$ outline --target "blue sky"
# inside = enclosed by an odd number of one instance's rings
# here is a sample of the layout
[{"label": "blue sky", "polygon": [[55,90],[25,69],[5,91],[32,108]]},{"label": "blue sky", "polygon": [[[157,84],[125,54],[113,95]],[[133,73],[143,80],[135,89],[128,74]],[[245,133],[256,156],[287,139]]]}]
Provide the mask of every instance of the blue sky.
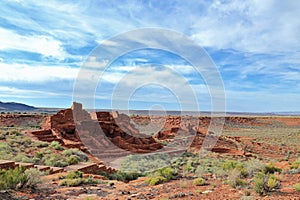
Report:
[{"label": "blue sky", "polygon": [[[80,1],[60,1],[2,0],[0,6],[0,101],[11,101],[20,102],[40,107],[69,107],[72,101],[74,84],[81,66],[86,62],[91,51],[97,47],[102,41],[118,34],[140,28],[162,28],[176,31],[183,34],[205,49],[215,63],[223,80],[226,97],[226,111],[274,112],[279,111],[300,111],[300,15],[300,2],[291,0],[283,1],[203,1],[195,0],[183,1],[179,0],[121,1],[84,0]],[[178,77],[184,78],[193,90],[197,98],[200,110],[211,110],[210,97],[202,77],[194,73],[192,66],[180,56],[158,50],[144,49],[121,56],[111,64],[105,72],[95,93],[95,105],[100,108],[111,108],[112,96],[116,102],[115,106],[122,105],[123,99],[118,99],[118,94],[114,94],[114,90],[120,81],[133,69],[143,69],[146,73],[136,78],[131,78],[127,88],[123,87],[122,92],[130,91],[130,85],[147,76],[152,78],[154,83],[158,83],[163,79],[173,81],[176,92],[155,84],[140,87],[129,99],[125,99],[132,109],[148,109],[157,104],[169,110],[182,108],[177,97],[185,93],[181,86]],[[169,68],[180,75],[169,74]]]}]

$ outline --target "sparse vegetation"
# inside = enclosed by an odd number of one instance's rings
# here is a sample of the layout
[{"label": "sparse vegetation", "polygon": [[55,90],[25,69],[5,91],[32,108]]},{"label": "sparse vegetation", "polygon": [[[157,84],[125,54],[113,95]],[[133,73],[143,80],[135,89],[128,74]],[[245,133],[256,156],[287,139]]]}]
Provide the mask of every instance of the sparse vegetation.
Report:
[{"label": "sparse vegetation", "polygon": [[[18,131],[12,130],[13,131],[1,132],[0,135],[0,139],[3,141],[0,141],[0,159],[7,160],[12,160],[20,162],[39,164],[58,167],[62,167],[88,161],[88,156],[83,152],[78,149],[69,149],[65,150],[59,143],[55,141],[49,144],[48,142],[37,142],[32,140]],[[57,151],[62,151],[61,153],[57,153]]]},{"label": "sparse vegetation", "polygon": [[300,167],[300,159],[298,159],[298,160],[292,163],[290,167],[290,169],[299,169]]},{"label": "sparse vegetation", "polygon": [[64,150],[64,149],[60,144],[59,142],[55,141],[54,141],[50,143],[50,147],[54,148],[56,150]]},{"label": "sparse vegetation", "polygon": [[108,175],[108,178],[111,180],[116,180],[125,182],[137,179],[139,177],[143,176],[142,174],[138,173],[130,172],[126,172],[118,171],[118,172]]},{"label": "sparse vegetation", "polygon": [[247,184],[246,182],[241,179],[242,174],[240,170],[236,169],[234,169],[230,171],[228,178],[229,185],[234,188],[238,188],[243,186]]},{"label": "sparse vegetation", "polygon": [[0,188],[5,189],[20,189],[25,187],[29,187],[33,188],[37,186],[37,184],[41,182],[40,177],[41,175],[39,171],[35,169],[31,169],[25,170],[21,167],[18,168],[6,170],[1,170],[0,173]]},{"label": "sparse vegetation", "polygon": [[167,167],[159,169],[152,174],[149,175],[147,180],[145,181],[150,185],[156,185],[176,178],[177,174],[177,172],[173,170],[173,169],[169,167]]},{"label": "sparse vegetation", "polygon": [[83,178],[83,173],[78,171],[71,171],[73,172],[69,172],[65,177],[63,177],[62,176],[63,180],[61,180],[59,185],[61,186],[65,186],[72,187],[82,185],[91,185],[100,183],[104,183],[103,182],[96,180],[91,177],[87,178]]},{"label": "sparse vegetation", "polygon": [[300,183],[298,183],[293,186],[296,191],[299,192],[300,192]]},{"label": "sparse vegetation", "polygon": [[197,178],[193,180],[193,184],[197,186],[202,186],[206,184],[205,179],[201,178]]},{"label": "sparse vegetation", "polygon": [[257,174],[254,179],[254,188],[255,192],[259,194],[260,195],[267,194],[267,193],[275,190],[279,188],[280,187],[280,183],[278,179],[277,179],[275,175],[271,174],[265,174],[261,172]]},{"label": "sparse vegetation", "polygon": [[272,164],[268,164],[267,166],[266,164],[263,170],[263,173],[266,174],[275,174],[273,173],[277,172],[281,173],[282,171],[282,169],[276,167]]}]

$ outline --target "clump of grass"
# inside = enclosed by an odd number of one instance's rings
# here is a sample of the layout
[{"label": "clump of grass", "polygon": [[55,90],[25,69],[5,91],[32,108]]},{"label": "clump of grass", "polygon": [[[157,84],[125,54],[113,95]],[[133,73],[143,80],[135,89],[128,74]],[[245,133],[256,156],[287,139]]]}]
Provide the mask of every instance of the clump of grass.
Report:
[{"label": "clump of grass", "polygon": [[73,179],[82,178],[83,177],[83,173],[80,171],[74,171],[70,172],[67,174],[65,178],[68,179]]},{"label": "clump of grass", "polygon": [[76,148],[73,148],[65,150],[61,153],[64,155],[68,157],[73,156],[71,155],[76,156],[79,158],[79,161],[88,161],[88,157],[85,153],[80,150]]},{"label": "clump of grass", "polygon": [[177,172],[173,170],[173,169],[169,167],[165,167],[165,168],[158,169],[157,171],[147,177],[149,178],[145,181],[150,185],[155,185],[163,183],[176,178],[177,174]]},{"label": "clump of grass", "polygon": [[0,188],[5,189],[19,189],[27,187],[36,188],[37,184],[41,182],[40,176],[41,176],[40,172],[36,169],[30,169],[24,170],[24,168],[20,167],[18,168],[6,170],[1,170],[0,173]]},{"label": "clump of grass", "polygon": [[298,183],[293,186],[296,191],[299,192],[300,192],[300,183]]},{"label": "clump of grass", "polygon": [[263,170],[265,165],[263,163],[256,159],[252,159],[248,161],[245,164],[245,168],[247,171],[248,175],[252,177],[253,176],[258,172],[262,171]]},{"label": "clump of grass", "polygon": [[254,179],[254,188],[255,192],[259,194],[260,195],[266,194],[280,188],[280,182],[275,175],[271,174],[265,174],[261,172],[257,174]]},{"label": "clump of grass", "polygon": [[50,147],[54,148],[56,150],[64,150],[64,149],[59,142],[55,141],[53,141],[50,143]]},{"label": "clump of grass", "polygon": [[28,157],[26,154],[22,153],[18,153],[13,159],[14,161],[19,162],[30,163],[34,163],[33,158],[34,157]]},{"label": "clump of grass", "polygon": [[206,183],[205,179],[201,178],[197,178],[193,180],[193,184],[196,186],[201,186],[206,185]]},{"label": "clump of grass", "polygon": [[30,169],[25,170],[25,172],[24,172],[27,178],[27,183],[25,184],[31,187],[35,187],[40,183],[42,183],[41,178],[42,174],[38,169],[34,168],[30,168]]},{"label": "clump of grass", "polygon": [[281,173],[282,171],[282,169],[276,167],[272,164],[267,164],[269,165],[265,165],[264,169],[262,170],[264,174],[275,174],[273,173],[277,172]]},{"label": "clump of grass", "polygon": [[229,160],[225,161],[222,165],[223,170],[224,170],[228,172],[230,172],[234,171],[235,173],[239,173],[239,176],[242,177],[247,177],[248,175],[248,173],[243,164],[244,163],[242,163],[238,161],[232,160]]},{"label": "clump of grass", "polygon": [[118,172],[109,175],[105,175],[111,180],[116,180],[126,182],[133,180],[136,180],[137,178],[142,176],[143,174],[138,173],[130,172],[116,171]]},{"label": "clump of grass", "polygon": [[59,185],[61,186],[65,186],[72,187],[83,185],[91,185],[101,183],[103,183],[97,180],[96,180],[91,177],[87,178],[83,178],[83,173],[79,171],[73,171],[69,173],[68,173],[60,183]]},{"label": "clump of grass", "polygon": [[72,165],[77,164],[80,162],[80,158],[79,157],[75,155],[72,155],[66,159],[66,163],[67,161],[68,165]]},{"label": "clump of grass", "polygon": [[168,180],[164,177],[159,175],[158,176],[150,177],[145,181],[151,186],[157,185],[163,183],[167,181]]},{"label": "clump of grass", "polygon": [[296,161],[291,164],[290,169],[296,169],[300,168],[300,159]]},{"label": "clump of grass", "polygon": [[46,154],[42,159],[43,163],[48,166],[60,167],[64,167],[68,166],[68,164],[65,157],[59,154],[53,153],[49,154]]}]

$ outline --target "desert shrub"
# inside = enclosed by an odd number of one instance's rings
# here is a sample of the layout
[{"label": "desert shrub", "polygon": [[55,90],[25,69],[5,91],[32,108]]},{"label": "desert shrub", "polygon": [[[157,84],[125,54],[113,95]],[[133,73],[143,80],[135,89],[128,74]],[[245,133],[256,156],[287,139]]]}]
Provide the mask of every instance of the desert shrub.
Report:
[{"label": "desert shrub", "polygon": [[256,159],[252,159],[248,161],[247,161],[245,165],[245,168],[249,176],[253,176],[258,172],[263,170],[265,165],[263,163]]},{"label": "desert shrub", "polygon": [[79,156],[79,160],[82,161],[88,161],[88,156],[83,152],[76,148],[73,148],[65,150],[61,153],[64,155],[68,157],[69,157],[73,155],[77,156],[78,158]]},{"label": "desert shrub", "polygon": [[60,183],[59,185],[61,186],[65,186],[72,187],[82,185],[88,185],[100,183],[99,181],[94,179],[91,177],[87,178],[83,178],[83,173],[79,171],[71,171],[73,172],[69,172]]},{"label": "desert shrub", "polygon": [[276,167],[272,164],[267,164],[269,165],[265,165],[263,170],[261,171],[265,174],[275,174],[273,173],[277,172],[281,173],[282,169]]},{"label": "desert shrub", "polygon": [[271,174],[266,174],[259,172],[261,173],[257,173],[254,179],[254,189],[257,194],[262,195],[275,190],[279,188],[280,187],[280,183],[278,179],[277,179],[275,175]]},{"label": "desert shrub", "polygon": [[13,159],[14,161],[19,162],[29,163],[33,163],[33,159],[27,156],[26,154],[22,153],[18,153]]},{"label": "desert shrub", "polygon": [[229,160],[225,161],[222,165],[222,168],[225,170],[230,171],[228,170],[232,170],[237,166],[238,162],[234,160]]},{"label": "desert shrub", "polygon": [[167,179],[168,180],[174,179],[176,177],[177,173],[177,172],[173,170],[173,169],[169,167],[164,167],[166,168],[159,169],[156,173],[160,174],[161,175]]},{"label": "desert shrub", "polygon": [[194,166],[194,162],[191,160],[189,160],[186,165],[183,166],[183,170],[187,172],[194,173],[196,169]]},{"label": "desert shrub", "polygon": [[13,151],[7,143],[1,142],[0,143],[0,159],[7,160],[11,160],[13,157]]},{"label": "desert shrub", "polygon": [[126,172],[118,171],[118,172],[108,175],[108,178],[111,180],[125,181],[125,182],[127,181],[136,180],[137,178],[142,176],[142,174],[138,173],[130,172]]},{"label": "desert shrub", "polygon": [[42,159],[44,155],[44,153],[39,151],[38,151],[36,152],[35,153],[35,157]]},{"label": "desert shrub", "polygon": [[197,178],[193,180],[193,184],[197,186],[202,186],[206,184],[205,179],[201,178]]},{"label": "desert shrub", "polygon": [[39,142],[35,142],[35,146],[39,148],[46,147],[50,146],[49,145],[49,143],[47,142],[37,141]]},{"label": "desert shrub", "polygon": [[163,183],[167,181],[165,177],[161,176],[153,176],[155,177],[150,177],[145,181],[151,186],[157,185]]},{"label": "desert shrub", "polygon": [[239,171],[240,175],[238,176],[242,177],[246,177],[248,174],[248,173],[243,164],[238,161],[232,160],[229,160],[225,161],[222,165],[222,169],[229,172],[229,171],[236,170],[234,171]]},{"label": "desert shrub", "polygon": [[83,173],[80,171],[74,171],[70,172],[67,174],[65,178],[68,179],[73,179],[82,178],[83,177]]},{"label": "desert shrub", "polygon": [[50,154],[48,154],[43,157],[42,161],[43,161],[45,165],[49,166],[62,167],[68,166],[68,163],[66,162],[66,158],[58,154],[54,153]]},{"label": "desert shrub", "polygon": [[130,155],[125,158],[122,162],[121,165],[121,171],[132,172],[146,173],[152,171],[155,169],[161,168],[167,166],[171,164],[171,159],[169,155],[165,154],[155,154],[151,155],[144,156],[136,155]]},{"label": "desert shrub", "polygon": [[[24,170],[23,168],[14,168],[16,169],[5,170],[1,170],[0,173],[0,188],[5,189],[14,189],[22,188],[25,184],[27,181],[27,177],[24,173],[23,174]],[[17,187],[18,185],[18,188]]]},{"label": "desert shrub", "polygon": [[6,143],[2,142],[0,142],[0,150],[1,156],[3,154],[12,153],[10,146]]},{"label": "desert shrub", "polygon": [[82,184],[83,184],[83,179],[81,178],[77,178],[79,179],[65,179],[61,181],[59,185],[62,186],[67,186],[69,187],[78,186]]},{"label": "desert shrub", "polygon": [[50,147],[54,148],[56,150],[64,150],[64,149],[59,142],[55,141],[54,141],[50,143]]},{"label": "desert shrub", "polygon": [[298,160],[296,161],[291,164],[290,169],[296,169],[300,168],[300,160]]},{"label": "desert shrub", "polygon": [[236,169],[231,170],[229,173],[228,178],[228,182],[230,186],[234,188],[238,188],[243,186],[247,184],[246,182],[241,179],[242,174],[241,171],[235,168]]},{"label": "desert shrub", "polygon": [[195,174],[199,177],[200,177],[204,174],[208,173],[208,171],[206,167],[201,165],[197,166],[197,167],[195,171]]},{"label": "desert shrub", "polygon": [[247,197],[251,195],[251,192],[249,190],[245,190],[244,194],[246,195],[244,196],[248,196]]},{"label": "desert shrub", "polygon": [[300,183],[298,183],[293,186],[296,191],[299,192],[300,192]]},{"label": "desert shrub", "polygon": [[177,172],[171,168],[170,167],[166,167],[164,168],[158,169],[158,170],[148,176],[148,179],[145,181],[150,185],[155,185],[168,181],[172,179],[175,179],[177,175]]},{"label": "desert shrub", "polygon": [[80,162],[80,158],[79,157],[75,155],[72,155],[66,159],[66,161],[68,164],[69,165],[78,164]]},{"label": "desert shrub", "polygon": [[25,170],[25,174],[27,178],[27,181],[26,185],[30,187],[36,187],[37,185],[37,184],[41,183],[41,176],[42,174],[38,169],[32,168]]}]

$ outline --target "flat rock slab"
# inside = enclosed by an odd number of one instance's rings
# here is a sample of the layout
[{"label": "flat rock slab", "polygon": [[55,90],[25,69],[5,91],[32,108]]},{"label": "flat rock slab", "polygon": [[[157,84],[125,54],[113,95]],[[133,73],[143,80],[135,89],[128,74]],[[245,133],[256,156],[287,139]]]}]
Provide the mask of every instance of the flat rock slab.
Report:
[{"label": "flat rock slab", "polygon": [[79,163],[75,165],[71,165],[64,168],[66,171],[74,171],[79,170],[79,171],[83,169],[93,167],[98,165],[95,163]]},{"label": "flat rock slab", "polygon": [[14,161],[0,160],[0,169],[8,169],[15,168],[16,164]]},{"label": "flat rock slab", "polygon": [[35,165],[34,167],[38,169],[39,171],[43,172],[51,169],[50,168],[49,166],[41,165]]}]

